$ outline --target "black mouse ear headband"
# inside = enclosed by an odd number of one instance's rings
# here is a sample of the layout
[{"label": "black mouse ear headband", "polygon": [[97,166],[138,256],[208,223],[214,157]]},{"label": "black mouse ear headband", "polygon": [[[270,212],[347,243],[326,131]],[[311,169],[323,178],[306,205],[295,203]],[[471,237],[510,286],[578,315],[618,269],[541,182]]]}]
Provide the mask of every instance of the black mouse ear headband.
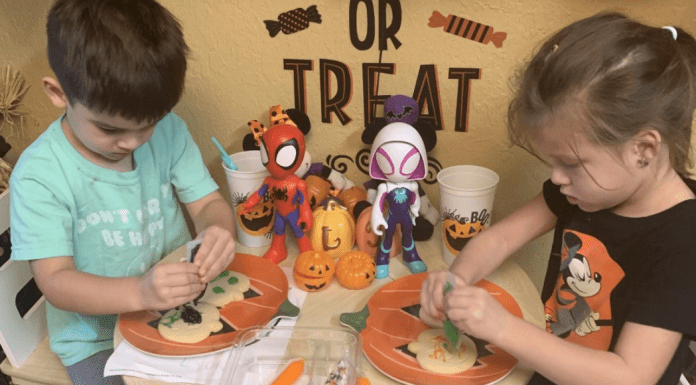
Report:
[{"label": "black mouse ear headband", "polygon": [[[308,134],[311,128],[311,123],[309,117],[302,111],[295,109],[284,110],[280,104],[269,108],[269,119],[271,127],[278,124],[288,124],[296,126],[304,135]],[[260,139],[268,128],[262,123],[257,120],[250,120],[247,124],[251,132],[244,136],[242,145],[244,151],[259,150],[260,143]]]}]

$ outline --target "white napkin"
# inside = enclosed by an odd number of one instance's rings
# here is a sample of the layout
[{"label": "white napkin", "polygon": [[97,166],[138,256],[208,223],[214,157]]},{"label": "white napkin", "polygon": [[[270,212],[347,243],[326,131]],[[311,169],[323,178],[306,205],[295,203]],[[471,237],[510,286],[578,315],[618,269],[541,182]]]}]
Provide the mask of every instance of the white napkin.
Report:
[{"label": "white napkin", "polygon": [[[136,349],[128,341],[123,340],[108,360],[104,372],[105,376],[116,375],[124,375],[168,382],[178,382],[217,385],[227,385],[229,379],[223,379],[223,375],[229,370],[232,360],[233,349],[229,349],[218,352],[195,357],[167,357],[151,355]],[[281,267],[288,278],[289,285],[288,300],[294,305],[301,309],[308,292],[300,290],[295,286],[291,267]],[[282,327],[294,327],[297,318],[283,318],[279,320],[272,320],[270,324]]]}]

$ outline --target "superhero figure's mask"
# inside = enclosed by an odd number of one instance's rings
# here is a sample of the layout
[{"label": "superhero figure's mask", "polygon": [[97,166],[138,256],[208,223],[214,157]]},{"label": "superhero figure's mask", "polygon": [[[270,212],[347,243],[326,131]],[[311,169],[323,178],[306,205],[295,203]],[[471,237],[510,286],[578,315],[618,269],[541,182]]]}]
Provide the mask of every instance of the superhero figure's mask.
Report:
[{"label": "superhero figure's mask", "polygon": [[260,150],[262,163],[273,177],[283,179],[295,173],[302,163],[305,152],[305,144],[304,135],[297,127],[285,124],[281,124],[272,127],[267,130],[261,138],[261,143]]},{"label": "superhero figure's mask", "polygon": [[424,143],[417,131],[407,123],[396,122],[387,125],[378,133],[373,143],[370,158],[370,177],[397,183],[409,180],[417,180],[424,179],[426,175],[426,166],[427,156]]}]

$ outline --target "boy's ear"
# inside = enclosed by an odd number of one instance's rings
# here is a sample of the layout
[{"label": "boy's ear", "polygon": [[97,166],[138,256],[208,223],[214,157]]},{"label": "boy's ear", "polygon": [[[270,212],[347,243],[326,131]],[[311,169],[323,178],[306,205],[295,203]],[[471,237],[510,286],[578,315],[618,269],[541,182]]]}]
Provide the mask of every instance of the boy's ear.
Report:
[{"label": "boy's ear", "polygon": [[68,103],[67,98],[60,85],[57,80],[49,77],[44,77],[42,80],[44,90],[55,106],[61,108],[65,108]]}]

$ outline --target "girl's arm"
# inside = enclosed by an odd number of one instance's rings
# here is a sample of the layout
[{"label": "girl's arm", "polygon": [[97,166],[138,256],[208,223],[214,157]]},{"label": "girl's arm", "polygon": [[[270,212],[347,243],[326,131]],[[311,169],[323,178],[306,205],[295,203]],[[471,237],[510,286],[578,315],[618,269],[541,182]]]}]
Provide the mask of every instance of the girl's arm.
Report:
[{"label": "girl's arm", "polygon": [[95,315],[116,314],[127,312],[145,310],[166,310],[195,299],[204,287],[198,275],[198,267],[188,262],[158,264],[140,277],[106,277],[93,275],[77,270],[72,256],[63,256],[30,261],[30,266],[37,285],[50,303],[57,308],[78,313]]},{"label": "girl's arm", "polygon": [[594,350],[563,340],[515,316],[509,315],[509,322],[498,341],[490,341],[505,350],[554,382],[560,384],[602,384],[629,385],[655,384],[659,380],[670,361],[682,337],[680,333],[660,328],[627,322],[622,329],[614,352]]},{"label": "girl's arm", "polygon": [[450,271],[464,279],[467,284],[473,284],[485,277],[498,267],[503,261],[524,245],[553,229],[556,218],[547,205],[541,192],[523,206],[487,229],[474,236],[461,251],[450,267]]}]

